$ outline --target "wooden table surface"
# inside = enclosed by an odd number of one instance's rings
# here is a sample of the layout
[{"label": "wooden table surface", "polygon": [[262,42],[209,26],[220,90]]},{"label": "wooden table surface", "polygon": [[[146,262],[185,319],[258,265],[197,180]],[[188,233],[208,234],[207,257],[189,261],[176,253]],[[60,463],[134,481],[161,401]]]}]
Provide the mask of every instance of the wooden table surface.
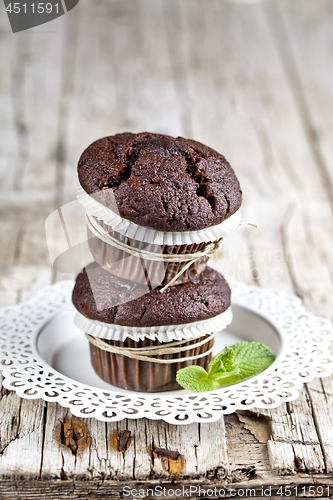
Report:
[{"label": "wooden table surface", "polygon": [[[329,0],[275,0],[246,4],[234,4],[220,0],[84,0],[68,14],[42,27],[13,35],[1,3],[0,45],[0,104],[1,108],[0,161],[1,204],[0,305],[11,305],[31,297],[39,287],[70,276],[52,270],[45,240],[44,221],[55,208],[74,199],[77,160],[82,150],[96,138],[126,130],[151,131],[194,138],[222,152],[233,165],[244,191],[243,218],[259,222],[260,229],[242,227],[225,241],[221,271],[249,284],[279,288],[300,295],[309,311],[333,319],[333,216],[333,3]],[[217,485],[232,493],[241,488],[257,488],[257,496],[269,496],[261,490],[272,485],[272,497],[280,498],[278,487],[298,484],[298,495],[317,496],[333,496],[333,377],[307,383],[297,400],[274,409],[231,414],[212,424],[195,424],[179,427],[159,421],[130,420],[112,424],[73,418],[67,409],[39,400],[21,400],[15,393],[2,389],[0,404],[0,499],[61,498],[119,498],[124,485],[138,488],[161,483],[171,489],[172,483],[210,488]],[[158,456],[152,460],[146,449],[153,441],[155,446],[183,454],[184,464],[179,476],[171,473],[177,465]],[[126,452],[120,452],[113,446],[115,432],[131,431],[131,442]],[[79,447],[74,433],[81,429],[88,437]],[[66,431],[73,433],[74,439],[66,439]],[[192,498],[204,497],[193,490]]]}]

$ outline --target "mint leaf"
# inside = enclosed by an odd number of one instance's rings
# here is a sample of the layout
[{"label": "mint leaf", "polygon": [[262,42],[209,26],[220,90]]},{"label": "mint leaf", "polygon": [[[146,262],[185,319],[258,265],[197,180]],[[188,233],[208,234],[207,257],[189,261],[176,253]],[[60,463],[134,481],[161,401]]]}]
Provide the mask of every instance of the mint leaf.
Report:
[{"label": "mint leaf", "polygon": [[262,371],[267,367],[275,360],[275,356],[269,348],[263,344],[254,342],[238,342],[232,346],[234,353],[234,364],[238,366],[244,376],[251,376]]},{"label": "mint leaf", "polygon": [[208,378],[207,372],[201,367],[196,365],[192,365],[184,368],[177,371],[176,379],[179,384],[183,387],[192,391],[197,392],[203,392],[210,391],[216,389],[220,384]]},{"label": "mint leaf", "polygon": [[274,361],[275,357],[272,351],[268,347],[263,344],[252,342],[240,342],[232,345],[233,355],[233,370],[228,373],[224,372],[216,373],[214,379],[218,379],[218,381],[221,385],[232,384],[255,375],[259,373],[269,366]]},{"label": "mint leaf", "polygon": [[214,379],[219,377],[221,373],[232,371],[234,368],[233,359],[234,361],[234,352],[232,347],[225,347],[222,351],[213,358],[209,364],[208,369],[208,377]]},{"label": "mint leaf", "polygon": [[232,346],[223,348],[225,349],[215,356],[209,364],[209,369],[208,373],[200,366],[194,365],[178,370],[176,378],[177,382],[183,387],[195,392],[204,392],[214,390],[218,387],[224,385],[230,385],[258,374],[270,365],[274,361],[275,357],[273,353],[268,347],[263,344],[252,342],[238,342]]}]

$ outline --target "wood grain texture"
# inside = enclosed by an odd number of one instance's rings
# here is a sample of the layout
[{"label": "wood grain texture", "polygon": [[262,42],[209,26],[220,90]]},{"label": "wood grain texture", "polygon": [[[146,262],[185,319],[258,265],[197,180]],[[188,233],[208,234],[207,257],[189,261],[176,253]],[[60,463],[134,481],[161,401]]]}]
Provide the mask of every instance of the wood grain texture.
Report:
[{"label": "wood grain texture", "polygon": [[[53,210],[74,199],[77,159],[84,148],[96,138],[122,131],[150,131],[192,137],[222,152],[235,168],[244,192],[243,218],[259,222],[259,230],[243,227],[226,240],[221,259],[211,263],[224,273],[253,285],[279,287],[300,296],[310,311],[333,319],[331,304],[333,276],[332,251],[333,242],[332,137],[333,74],[332,69],[333,8],[330,0],[273,0],[246,5],[210,0],[208,5],[200,0],[85,0],[65,16],[43,27],[11,36],[5,15],[1,16],[0,106],[2,113],[0,144],[0,228],[2,236],[0,250],[0,305],[10,305],[29,298],[41,286],[73,275],[52,270],[45,240],[44,221]],[[40,498],[41,490],[44,497],[81,498],[93,493],[95,498],[118,497],[124,484],[153,484],[170,481],[170,470],[166,462],[148,452],[149,446],[179,452],[185,458],[179,479],[208,487],[215,483],[257,488],[281,485],[332,485],[333,459],[332,416],[332,377],[307,384],[297,400],[273,410],[245,412],[227,416],[216,423],[175,427],[161,421],[133,420],[107,425],[89,418],[79,422],[57,404],[23,400],[3,389],[0,404],[0,498]],[[114,435],[126,430],[132,434],[128,450],[119,453],[114,446]]]},{"label": "wood grain texture", "polygon": [[[274,477],[228,484],[209,481],[187,480],[180,483],[156,480],[144,481],[139,482],[130,480],[125,483],[121,481],[90,481],[72,480],[54,481],[2,482],[1,499],[18,500],[33,500],[42,498],[56,498],[62,500],[74,499],[79,500],[90,498],[101,500],[124,498],[124,492],[128,498],[146,497],[155,499],[163,497],[161,491],[165,497],[174,500],[178,498],[190,498],[194,500],[200,500],[207,497],[215,499],[224,497],[244,498],[246,490],[248,490],[248,497],[270,498],[277,500],[288,490],[291,495],[287,493],[288,497],[294,500],[300,497],[321,498],[325,500],[332,497],[325,496],[332,490],[332,476],[319,475],[314,476],[302,475],[295,477]],[[297,492],[297,496],[292,494]],[[133,490],[132,497],[130,495]]]}]

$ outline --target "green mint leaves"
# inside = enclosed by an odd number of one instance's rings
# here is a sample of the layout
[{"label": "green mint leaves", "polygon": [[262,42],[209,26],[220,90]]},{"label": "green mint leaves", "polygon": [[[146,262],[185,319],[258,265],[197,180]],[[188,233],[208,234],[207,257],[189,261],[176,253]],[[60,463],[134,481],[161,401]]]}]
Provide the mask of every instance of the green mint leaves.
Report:
[{"label": "green mint leaves", "polygon": [[273,353],[268,347],[263,344],[254,342],[239,342],[230,347],[226,347],[218,354],[213,358],[208,367],[208,373],[200,366],[194,365],[178,370],[176,377],[177,382],[183,387],[195,392],[204,392],[214,390],[221,386],[235,383],[255,375],[259,373],[269,366],[274,361],[275,357]]},{"label": "green mint leaves", "polygon": [[217,389],[220,384],[208,377],[208,375],[205,369],[201,367],[196,365],[192,365],[177,371],[176,379],[179,384],[183,387],[191,390],[195,392],[205,392]]}]

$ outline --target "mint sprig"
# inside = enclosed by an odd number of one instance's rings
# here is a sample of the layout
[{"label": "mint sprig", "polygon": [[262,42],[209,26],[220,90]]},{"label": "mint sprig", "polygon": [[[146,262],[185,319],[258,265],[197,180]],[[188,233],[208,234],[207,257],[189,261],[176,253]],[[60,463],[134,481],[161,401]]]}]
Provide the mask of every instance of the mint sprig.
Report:
[{"label": "mint sprig", "polygon": [[268,347],[263,344],[254,342],[239,342],[229,347],[226,347],[210,361],[208,368],[208,374],[201,366],[194,365],[178,370],[176,377],[177,382],[183,387],[195,392],[205,392],[214,390],[221,386],[233,384],[258,374],[270,365],[274,361],[275,357],[273,353]]}]

